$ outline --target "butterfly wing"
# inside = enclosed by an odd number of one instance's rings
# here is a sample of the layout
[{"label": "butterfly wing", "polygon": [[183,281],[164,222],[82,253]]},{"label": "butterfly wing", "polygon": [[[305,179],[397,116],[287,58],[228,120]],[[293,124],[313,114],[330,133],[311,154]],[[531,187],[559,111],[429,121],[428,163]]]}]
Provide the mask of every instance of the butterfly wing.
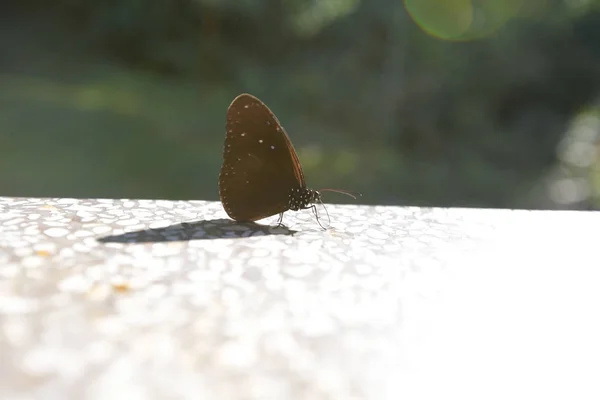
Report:
[{"label": "butterfly wing", "polygon": [[292,189],[305,187],[304,179],[297,155],[286,133],[275,116],[266,105],[252,95],[242,94],[235,98],[227,110],[226,137],[223,154],[224,159],[219,178],[219,192],[222,203],[227,213],[232,219],[240,221],[254,221],[289,210],[289,197]]}]

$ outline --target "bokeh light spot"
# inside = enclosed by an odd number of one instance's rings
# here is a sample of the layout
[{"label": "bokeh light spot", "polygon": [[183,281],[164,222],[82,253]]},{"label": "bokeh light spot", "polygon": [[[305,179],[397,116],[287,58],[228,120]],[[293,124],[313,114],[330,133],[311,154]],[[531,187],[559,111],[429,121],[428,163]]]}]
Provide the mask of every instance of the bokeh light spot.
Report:
[{"label": "bokeh light spot", "polygon": [[497,31],[508,21],[520,12],[522,0],[491,0],[483,2],[468,0],[404,0],[406,10],[417,25],[425,32],[435,37],[445,40],[461,41],[470,40],[486,37]]}]

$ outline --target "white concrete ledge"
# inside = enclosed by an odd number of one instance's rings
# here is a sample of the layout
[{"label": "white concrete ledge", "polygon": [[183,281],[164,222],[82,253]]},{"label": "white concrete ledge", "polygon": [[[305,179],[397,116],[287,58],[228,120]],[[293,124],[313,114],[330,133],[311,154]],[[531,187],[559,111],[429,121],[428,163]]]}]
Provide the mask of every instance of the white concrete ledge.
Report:
[{"label": "white concrete ledge", "polygon": [[598,242],[600,213],[350,206],[328,205],[333,228],[322,231],[309,211],[285,213],[285,228],[230,223],[218,202],[184,201],[0,198],[0,399],[15,399],[152,399],[376,399],[600,399],[600,261]]}]

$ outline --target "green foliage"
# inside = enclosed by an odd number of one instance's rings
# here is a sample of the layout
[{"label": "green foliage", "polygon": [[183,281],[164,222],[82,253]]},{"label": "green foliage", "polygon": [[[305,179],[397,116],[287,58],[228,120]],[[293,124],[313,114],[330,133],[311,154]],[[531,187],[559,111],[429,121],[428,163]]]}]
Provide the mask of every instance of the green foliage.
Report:
[{"label": "green foliage", "polygon": [[[365,192],[361,200],[370,203],[403,203],[435,205],[536,206],[542,200],[523,201],[524,194],[558,162],[555,149],[572,117],[597,96],[600,80],[596,1],[576,10],[559,1],[443,2],[447,12],[435,1],[359,0],[55,0],[53,9],[40,0],[21,2],[21,24],[10,34],[16,44],[6,44],[5,60],[17,59],[9,73],[0,68],[0,100],[4,106],[0,113],[2,165],[0,188],[5,194],[201,198],[216,199],[216,178],[220,164],[225,109],[236,94],[248,91],[262,98],[278,115],[299,150],[310,186],[343,188]],[[483,11],[489,24],[478,25],[452,16],[473,15],[475,9]],[[36,30],[32,15],[42,15],[55,30]],[[56,46],[36,44],[42,34],[69,50],[56,55]],[[586,178],[600,188],[595,168]],[[30,59],[23,57],[18,48],[27,48]],[[54,166],[40,169],[40,163]]]}]

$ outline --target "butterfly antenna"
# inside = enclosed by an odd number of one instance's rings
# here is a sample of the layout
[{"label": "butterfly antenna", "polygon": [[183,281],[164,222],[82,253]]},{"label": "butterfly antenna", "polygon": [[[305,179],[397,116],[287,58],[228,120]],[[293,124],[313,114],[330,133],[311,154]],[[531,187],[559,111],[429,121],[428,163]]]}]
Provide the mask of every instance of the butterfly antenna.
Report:
[{"label": "butterfly antenna", "polygon": [[358,192],[352,192],[343,190],[333,189],[323,188],[325,189],[320,189],[319,192],[326,191],[340,193],[348,196],[351,197],[356,200],[357,198],[357,196],[362,196],[362,194]]}]

